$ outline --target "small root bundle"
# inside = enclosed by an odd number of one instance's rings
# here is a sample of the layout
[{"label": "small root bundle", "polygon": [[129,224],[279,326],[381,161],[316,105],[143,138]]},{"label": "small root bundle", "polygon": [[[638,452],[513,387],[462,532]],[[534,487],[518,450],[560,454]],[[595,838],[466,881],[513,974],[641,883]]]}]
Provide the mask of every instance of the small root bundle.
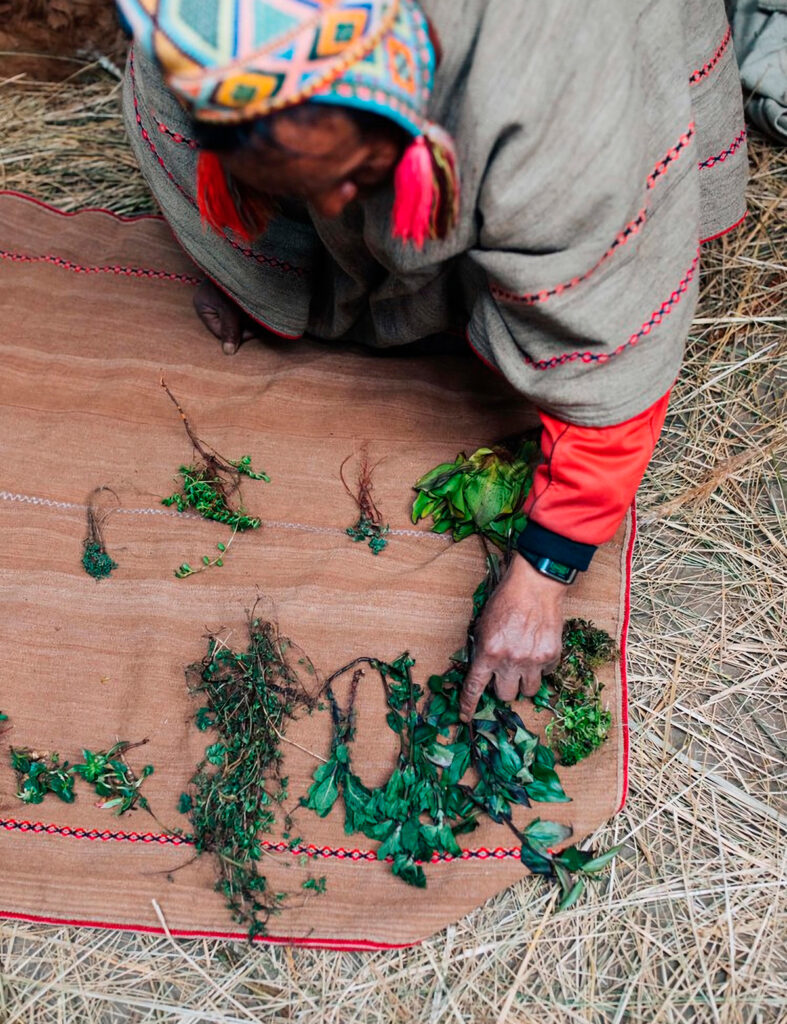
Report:
[{"label": "small root bundle", "polygon": [[[81,562],[86,572],[97,581],[106,578],[119,566],[107,553],[103,533],[103,526],[119,505],[119,500],[115,491],[105,485],[94,489],[89,496],[87,506],[87,535],[83,542],[84,550]],[[100,500],[104,492],[113,495],[117,503],[114,507],[101,508]]]},{"label": "small root bundle", "polygon": [[353,491],[348,484],[344,474],[344,468],[352,456],[346,458],[340,468],[340,478],[346,491],[356,504],[359,510],[359,516],[354,526],[346,528],[346,533],[354,542],[366,542],[374,555],[378,555],[386,547],[388,542],[384,537],[389,531],[389,525],[383,526],[382,515],[373,498],[372,476],[374,467],[370,467],[367,449],[364,447],[360,452],[357,490]]}]

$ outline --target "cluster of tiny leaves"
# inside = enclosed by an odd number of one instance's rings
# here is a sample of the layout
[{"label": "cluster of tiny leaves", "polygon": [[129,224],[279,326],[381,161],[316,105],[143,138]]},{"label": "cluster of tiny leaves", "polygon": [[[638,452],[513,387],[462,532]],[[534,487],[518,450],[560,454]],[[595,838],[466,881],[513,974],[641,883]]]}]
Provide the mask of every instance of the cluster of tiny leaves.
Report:
[{"label": "cluster of tiny leaves", "polygon": [[86,540],[84,546],[84,553],[81,561],[84,569],[89,575],[97,580],[106,579],[117,566],[116,562],[109,556],[103,546],[95,540]]},{"label": "cluster of tiny leaves", "polygon": [[[205,466],[180,466],[181,490],[162,500],[165,506],[174,506],[181,512],[192,510],[204,518],[225,524],[237,530],[257,529],[261,524],[261,519],[247,515],[243,508],[234,509],[228,504],[225,492],[225,482],[209,471]],[[228,463],[240,474],[255,480],[269,481],[268,474],[252,471],[250,456],[246,455],[237,461]]]},{"label": "cluster of tiny leaves", "polygon": [[412,522],[431,516],[433,521],[432,530],[437,533],[451,532],[454,541],[460,541],[475,533],[481,534],[502,550],[510,550],[528,521],[521,509],[532,484],[532,473],[538,450],[536,442],[525,439],[514,453],[503,447],[481,448],[468,457],[460,452],[454,462],[439,465],[419,479],[414,486],[418,493],[412,508]]},{"label": "cluster of tiny leaves", "polygon": [[367,542],[370,549],[375,556],[387,547],[388,541],[384,538],[390,529],[389,525],[384,526],[362,514],[354,526],[346,529],[347,535],[355,542]]},{"label": "cluster of tiny leaves", "polygon": [[219,555],[211,557],[207,555],[202,556],[201,562],[202,564],[194,568],[188,563],[182,563],[174,573],[177,578],[182,579],[206,570],[213,567],[222,567],[224,563],[224,556],[231,543],[234,536],[234,531],[232,536],[226,545],[222,542],[217,543],[216,547]]},{"label": "cluster of tiny leaves", "polygon": [[276,820],[276,809],[287,797],[288,780],[282,776],[280,742],[288,720],[312,703],[290,662],[291,644],[277,633],[273,625],[252,620],[248,647],[245,652],[237,652],[211,637],[204,661],[187,669],[191,693],[203,702],[194,717],[200,731],[215,730],[216,738],[208,745],[190,783],[190,791],[181,795],[178,810],[189,817],[197,853],[209,852],[216,858],[218,873],[216,889],[222,893],[235,921],[247,927],[250,940],[266,933],[266,921],[278,908],[285,894],[272,892],[258,866],[262,857],[261,834],[271,832]]},{"label": "cluster of tiny leaves", "polygon": [[303,881],[302,886],[304,890],[310,891],[317,895],[321,895],[326,892],[327,884],[327,880],[325,876],[317,878],[310,877]]},{"label": "cluster of tiny leaves", "polygon": [[550,709],[554,716],[545,729],[547,742],[556,755],[559,763],[566,766],[575,765],[599,748],[607,738],[612,718],[610,711],[604,708],[601,695],[603,688],[595,673],[600,666],[617,658],[619,654],[611,637],[605,631],[597,629],[590,622],[580,619],[570,619],[563,626],[563,657],[557,670],[545,678],[540,691],[534,699],[537,707]]},{"label": "cluster of tiny leaves", "polygon": [[26,748],[11,748],[11,764],[17,775],[18,788],[17,797],[25,803],[40,804],[48,793],[52,793],[65,802],[72,803],[75,798],[74,784],[76,777],[80,777],[90,784],[101,799],[98,805],[105,809],[114,809],[118,816],[137,807],[149,811],[148,801],[139,791],[143,781],[154,771],[153,766],[145,765],[138,778],[123,759],[123,754],[132,744],[119,741],[107,751],[95,752],[83,750],[83,761],[71,765],[67,760],[61,764],[57,753],[45,755]]},{"label": "cluster of tiny leaves", "polygon": [[[585,882],[573,876],[597,873],[618,850],[596,856],[572,846],[558,854],[552,849],[570,837],[572,830],[563,824],[537,819],[521,830],[512,823],[513,806],[569,801],[555,770],[555,755],[526,727],[518,714],[489,691],[482,696],[471,724],[459,722],[460,689],[468,667],[465,652],[458,652],[447,673],[429,678],[426,694],[412,679],[413,660],[406,653],[392,663],[360,658],[380,674],[388,707],[387,724],[399,738],[397,765],[384,785],[368,788],[352,769],[351,748],[354,737],[354,708],[341,709],[331,686],[326,692],[333,713],[334,733],[329,760],[317,768],[305,804],[324,818],[341,797],[347,834],[359,832],[378,842],[377,859],[390,861],[392,872],[413,886],[424,887],[427,881],[422,865],[441,855],[461,856],[456,837],[475,828],[481,813],[508,827],[519,838],[522,862],[534,873],[557,878],[562,890],[561,908],[574,904]],[[474,596],[474,606],[479,612],[492,585],[486,579]]]}]

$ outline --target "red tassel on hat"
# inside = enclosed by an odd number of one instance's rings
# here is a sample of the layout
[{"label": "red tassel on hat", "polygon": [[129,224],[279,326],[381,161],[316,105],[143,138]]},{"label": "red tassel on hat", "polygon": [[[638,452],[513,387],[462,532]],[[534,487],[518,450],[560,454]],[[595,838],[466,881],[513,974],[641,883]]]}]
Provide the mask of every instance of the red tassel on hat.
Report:
[{"label": "red tassel on hat", "polygon": [[248,225],[239,211],[229,185],[227,177],[218,155],[214,152],[202,150],[198,158],[196,179],[197,203],[202,220],[221,235],[227,227],[246,242],[251,242],[251,235]]},{"label": "red tassel on hat", "polygon": [[445,238],[457,221],[459,208],[459,187],[454,148],[449,136],[436,130],[433,134],[419,136],[405,151],[396,169],[394,181],[393,235],[422,249],[425,241]]}]

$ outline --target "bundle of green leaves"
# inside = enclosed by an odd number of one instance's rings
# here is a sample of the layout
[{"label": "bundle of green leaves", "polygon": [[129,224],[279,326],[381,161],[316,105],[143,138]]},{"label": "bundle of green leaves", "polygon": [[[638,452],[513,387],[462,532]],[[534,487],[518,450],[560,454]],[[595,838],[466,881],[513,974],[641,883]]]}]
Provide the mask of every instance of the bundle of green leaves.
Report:
[{"label": "bundle of green leaves", "polygon": [[430,677],[427,695],[412,679],[413,661],[406,653],[392,663],[360,658],[342,672],[364,663],[380,675],[388,707],[387,724],[399,738],[400,749],[395,768],[383,786],[368,788],[353,769],[352,748],[355,732],[355,707],[341,709],[333,691],[334,675],[326,691],[334,722],[334,737],[329,759],[317,768],[305,804],[323,818],[342,800],[346,834],[359,833],[379,842],[377,859],[390,861],[392,873],[414,886],[427,886],[423,865],[443,856],[462,856],[456,837],[475,828],[482,813],[507,826],[519,839],[521,861],[534,873],[559,878],[565,902],[577,885],[573,873],[595,873],[608,861],[572,847],[557,854],[554,849],[571,836],[571,828],[538,818],[521,830],[512,822],[513,807],[534,802],[568,802],[567,796],[554,769],[555,757],[524,724],[518,713],[489,693],[484,693],[470,725],[459,722],[459,696],[467,665],[455,663],[444,675]]},{"label": "bundle of green leaves", "polygon": [[210,637],[205,660],[186,669],[191,693],[203,701],[194,718],[200,731],[215,730],[215,735],[190,782],[190,791],[181,795],[178,810],[189,817],[198,854],[206,852],[216,857],[218,878],[216,887],[224,896],[234,920],[247,926],[250,939],[265,934],[268,917],[276,912],[285,894],[272,892],[258,866],[263,854],[260,835],[273,831],[277,808],[287,798],[288,780],[281,775],[281,742],[288,720],[316,705],[292,661],[311,676],[314,671],[310,663],[270,624],[253,618],[249,627],[249,643],[246,651],[234,651],[215,637]]},{"label": "bundle of green leaves", "polygon": [[98,806],[107,809],[114,809],[118,816],[137,807],[144,810],[150,810],[148,801],[139,791],[144,780],[154,772],[153,765],[144,765],[138,778],[125,761],[123,755],[136,744],[125,742],[118,742],[107,751],[93,752],[87,749],[82,750],[84,761],[73,766],[71,771],[94,787],[96,794],[102,799]]},{"label": "bundle of green leaves", "polygon": [[547,742],[556,755],[559,763],[566,766],[575,765],[599,748],[607,738],[612,718],[610,711],[603,706],[602,695],[603,686],[598,679],[596,671],[602,665],[618,658],[619,653],[611,637],[605,631],[595,628],[592,623],[581,619],[570,619],[564,624],[562,661],[555,672],[545,678],[535,702],[538,707],[550,709],[554,716],[545,729]]},{"label": "bundle of green leaves", "polygon": [[11,765],[17,774],[18,786],[17,797],[26,803],[40,804],[48,793],[52,793],[65,802],[72,803],[75,798],[74,784],[76,777],[80,777],[90,784],[101,799],[99,806],[107,809],[112,808],[118,816],[137,807],[150,811],[148,801],[139,791],[142,781],[154,772],[153,766],[145,765],[138,778],[122,757],[127,751],[142,744],[120,741],[106,751],[95,752],[83,750],[84,761],[70,765],[67,760],[61,764],[57,753],[43,754],[27,748],[11,748]]},{"label": "bundle of green leaves", "polygon": [[74,776],[67,760],[61,764],[57,753],[47,754],[39,753],[29,748],[15,748],[10,749],[12,769],[17,773],[17,797],[24,802],[30,804],[40,804],[50,792],[66,803],[71,803],[75,800],[74,785]]},{"label": "bundle of green leaves", "polygon": [[[482,814],[507,827],[520,842],[520,859],[533,873],[557,879],[561,889],[561,909],[572,905],[582,892],[586,878],[600,871],[617,852],[617,848],[598,855],[574,846],[555,852],[573,833],[567,825],[537,818],[521,830],[513,821],[513,808],[538,803],[563,803],[569,800],[555,770],[555,755],[524,723],[515,710],[488,691],[483,694],[470,724],[461,723],[459,716],[461,687],[469,665],[468,647],[456,653],[447,672],[430,677],[426,691],[412,680],[413,659],[406,653],[390,664],[373,658],[358,658],[328,679],[325,692],[332,712],[333,737],[329,760],[317,768],[304,804],[325,818],[341,798],[346,834],[359,832],[380,843],[376,857],[390,862],[392,872],[411,885],[426,887],[424,864],[441,857],[462,855],[456,837],[475,828]],[[396,766],[384,785],[368,788],[352,768],[352,744],[355,737],[355,699],[364,665],[379,674],[388,708],[386,722],[400,741]],[[568,622],[563,660],[555,675],[583,676],[615,655],[614,644],[607,634],[578,619]],[[499,577],[499,559],[490,554],[487,575],[475,592],[469,635]],[[341,708],[334,691],[335,682],[353,669],[348,706]]]},{"label": "bundle of green leaves", "polygon": [[469,458],[460,452],[454,462],[439,465],[419,479],[414,486],[418,493],[412,508],[412,523],[429,516],[433,519],[432,531],[439,533],[451,532],[454,540],[459,541],[475,533],[481,534],[503,551],[510,550],[527,522],[522,507],[532,484],[533,469],[538,457],[538,444],[534,441],[525,439],[513,453],[503,446],[478,448]]}]

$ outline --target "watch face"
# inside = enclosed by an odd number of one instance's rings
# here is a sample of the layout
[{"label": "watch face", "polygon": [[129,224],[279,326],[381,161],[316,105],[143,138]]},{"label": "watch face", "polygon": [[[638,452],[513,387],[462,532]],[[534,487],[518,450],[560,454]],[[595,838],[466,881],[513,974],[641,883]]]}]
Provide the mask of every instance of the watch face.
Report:
[{"label": "watch face", "polygon": [[544,563],[544,567],[549,575],[562,582],[568,583],[572,581],[576,571],[571,567],[565,565],[545,558]]}]

